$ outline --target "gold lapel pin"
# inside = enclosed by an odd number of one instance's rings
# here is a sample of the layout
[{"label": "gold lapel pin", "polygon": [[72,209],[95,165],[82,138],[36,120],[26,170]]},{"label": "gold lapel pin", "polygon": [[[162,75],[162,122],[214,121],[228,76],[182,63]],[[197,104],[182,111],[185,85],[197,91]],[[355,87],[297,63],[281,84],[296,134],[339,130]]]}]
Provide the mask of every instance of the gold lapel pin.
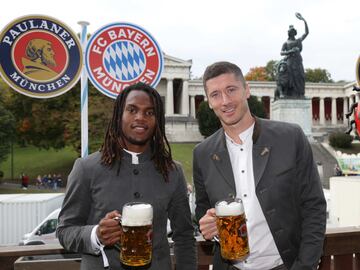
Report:
[{"label": "gold lapel pin", "polygon": [[212,159],[218,161],[220,160],[220,158],[217,154],[213,154]]},{"label": "gold lapel pin", "polygon": [[269,154],[269,150],[266,146],[262,151],[260,155],[263,156],[267,154],[268,152]]}]

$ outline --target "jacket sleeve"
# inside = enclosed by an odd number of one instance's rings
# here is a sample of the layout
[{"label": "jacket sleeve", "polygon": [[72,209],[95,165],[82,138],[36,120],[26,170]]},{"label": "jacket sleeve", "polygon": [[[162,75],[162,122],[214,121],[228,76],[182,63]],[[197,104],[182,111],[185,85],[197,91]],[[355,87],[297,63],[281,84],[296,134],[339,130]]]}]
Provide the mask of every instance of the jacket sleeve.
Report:
[{"label": "jacket sleeve", "polygon": [[297,258],[291,268],[291,270],[309,269],[316,269],[322,254],[326,225],[326,201],[324,197],[323,191],[316,165],[314,161],[311,147],[307,139],[301,130],[299,130],[298,134],[297,163],[296,176],[299,182],[298,191],[298,197],[300,213],[302,222],[301,227],[301,239],[300,246]]},{"label": "jacket sleeve", "polygon": [[87,222],[91,208],[91,195],[89,179],[86,178],[85,171],[82,159],[77,159],[71,172],[68,178],[68,184],[61,211],[59,215],[57,231],[57,235],[60,243],[65,249],[73,252],[95,254],[91,245],[91,232],[94,225],[87,225]]},{"label": "jacket sleeve", "polygon": [[198,147],[197,146],[194,150],[193,155],[193,178],[196,196],[196,209],[195,207],[196,218],[197,222],[205,215],[207,210],[211,208],[211,206],[205,187],[203,175],[200,167],[199,160],[200,151]]},{"label": "jacket sleeve", "polygon": [[178,176],[177,183],[178,181],[177,187],[173,194],[170,204],[169,209],[169,218],[171,223],[171,227],[173,232],[172,238],[174,242],[174,250],[176,262],[176,269],[183,270],[197,270],[197,259],[196,244],[194,236],[194,228],[192,222],[190,209],[185,178],[181,167],[177,165]]}]

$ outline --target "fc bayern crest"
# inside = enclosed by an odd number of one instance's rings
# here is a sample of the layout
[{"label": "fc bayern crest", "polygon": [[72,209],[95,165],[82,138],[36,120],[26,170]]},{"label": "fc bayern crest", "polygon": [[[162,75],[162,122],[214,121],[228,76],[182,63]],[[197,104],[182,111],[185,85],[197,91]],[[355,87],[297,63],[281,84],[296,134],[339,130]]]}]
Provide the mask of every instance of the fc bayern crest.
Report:
[{"label": "fc bayern crest", "polygon": [[90,80],[99,91],[108,96],[115,99],[122,90],[126,87],[137,82],[143,82],[155,88],[160,80],[163,67],[163,54],[156,40],[145,30],[133,24],[120,22],[110,24],[103,27],[94,33],[87,44],[85,63]]},{"label": "fc bayern crest", "polygon": [[58,96],[71,89],[80,77],[82,65],[82,52],[79,40],[69,27],[57,20],[48,16],[36,15],[31,15],[19,18],[11,22],[1,31],[0,38],[0,73],[7,84],[8,84],[15,90],[27,96],[38,98],[46,98]]}]

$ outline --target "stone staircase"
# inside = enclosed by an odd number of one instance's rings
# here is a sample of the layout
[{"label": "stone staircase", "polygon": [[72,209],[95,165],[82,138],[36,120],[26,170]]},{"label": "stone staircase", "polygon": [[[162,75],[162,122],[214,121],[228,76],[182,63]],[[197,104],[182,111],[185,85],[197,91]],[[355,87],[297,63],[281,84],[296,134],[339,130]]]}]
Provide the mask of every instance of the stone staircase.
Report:
[{"label": "stone staircase", "polygon": [[314,141],[310,144],[312,149],[315,162],[318,164],[319,173],[322,181],[323,188],[329,189],[329,181],[330,177],[334,176],[334,167],[337,162],[335,158],[324,148],[320,142]]}]

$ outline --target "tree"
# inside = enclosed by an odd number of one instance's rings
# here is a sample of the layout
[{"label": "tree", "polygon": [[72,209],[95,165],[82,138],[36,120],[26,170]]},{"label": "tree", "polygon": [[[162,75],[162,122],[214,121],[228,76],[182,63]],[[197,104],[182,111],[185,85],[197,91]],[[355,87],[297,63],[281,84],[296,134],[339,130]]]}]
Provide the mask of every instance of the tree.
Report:
[{"label": "tree", "polygon": [[258,117],[263,118],[267,117],[266,116],[266,115],[263,104],[261,101],[260,102],[256,96],[250,96],[250,99],[249,97],[248,102],[251,113]]},{"label": "tree", "polygon": [[305,71],[305,81],[308,82],[313,82],[317,83],[321,82],[326,83],[330,83],[334,81],[331,79],[331,75],[326,69],[316,68],[315,69],[307,68]]},{"label": "tree", "polygon": [[251,70],[245,75],[245,79],[249,81],[268,81],[268,76],[265,67],[254,67],[249,69]]},{"label": "tree", "polygon": [[207,101],[204,101],[200,103],[197,115],[199,126],[199,130],[201,134],[205,137],[207,137],[214,133],[216,131],[221,127],[221,124],[219,120],[212,109],[209,108],[208,103]]},{"label": "tree", "polygon": [[278,62],[274,60],[269,60],[271,61],[268,61],[265,67],[266,72],[267,76],[267,80],[270,81],[276,81],[277,75],[277,68]]},{"label": "tree", "polygon": [[[207,137],[211,135],[221,127],[221,124],[219,120],[212,109],[209,108],[208,103],[207,101],[204,101],[200,104],[197,115],[199,126],[199,130],[201,134],[205,137]],[[251,97],[248,100],[249,108],[252,113],[258,117],[264,118],[266,115],[263,106],[262,102],[258,101],[257,97],[253,96],[249,96]]]},{"label": "tree", "polygon": [[3,102],[0,98],[0,163],[4,161],[7,157],[7,156],[10,152],[11,144],[13,139],[15,135],[15,119],[13,115],[8,110],[7,111],[3,105]]},{"label": "tree", "polygon": [[[5,105],[7,110],[12,112],[15,117],[16,124],[17,142],[21,145],[26,145],[28,144],[47,149],[49,148],[60,149],[66,146],[71,146],[80,153],[81,145],[81,126],[80,83],[76,84],[71,90],[60,96],[48,99],[38,99],[27,97],[12,90],[0,80],[0,85],[4,90],[0,92],[6,97]],[[97,150],[101,144],[103,139],[106,126],[111,115],[114,100],[102,94],[89,83],[88,127],[89,125],[89,152]]]}]

